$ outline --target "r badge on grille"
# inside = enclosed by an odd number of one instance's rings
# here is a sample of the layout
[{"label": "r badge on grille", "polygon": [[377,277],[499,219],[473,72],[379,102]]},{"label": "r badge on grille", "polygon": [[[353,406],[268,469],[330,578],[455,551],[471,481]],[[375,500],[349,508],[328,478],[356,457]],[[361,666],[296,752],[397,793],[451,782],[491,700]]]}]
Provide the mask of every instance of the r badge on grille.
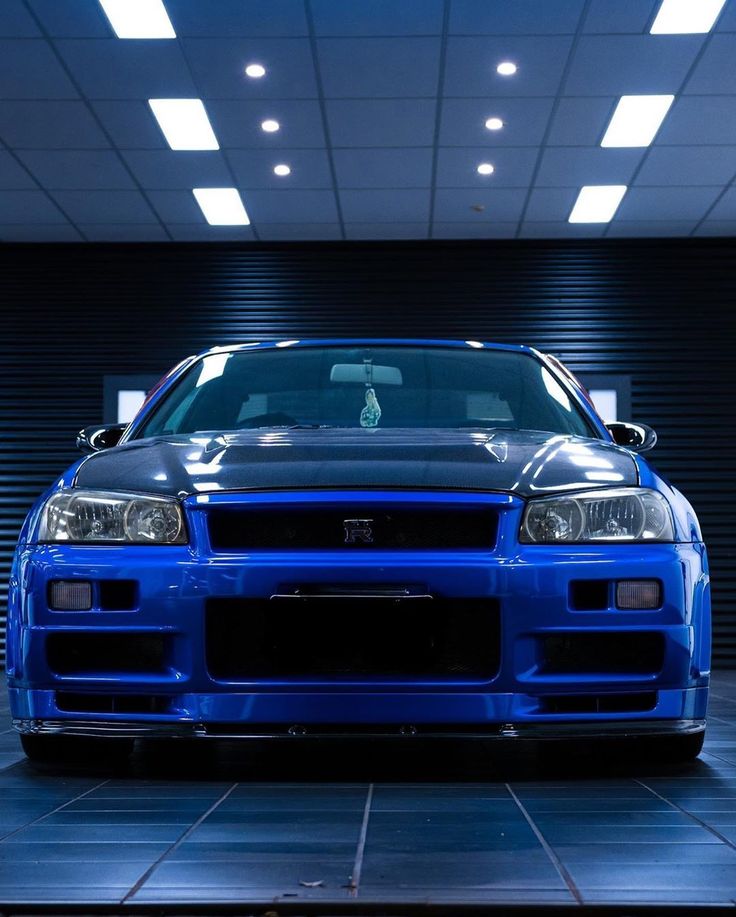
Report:
[{"label": "r badge on grille", "polygon": [[374,540],[372,527],[373,519],[343,519],[344,533],[344,543],[349,544],[355,544],[359,542],[368,544],[372,544]]}]

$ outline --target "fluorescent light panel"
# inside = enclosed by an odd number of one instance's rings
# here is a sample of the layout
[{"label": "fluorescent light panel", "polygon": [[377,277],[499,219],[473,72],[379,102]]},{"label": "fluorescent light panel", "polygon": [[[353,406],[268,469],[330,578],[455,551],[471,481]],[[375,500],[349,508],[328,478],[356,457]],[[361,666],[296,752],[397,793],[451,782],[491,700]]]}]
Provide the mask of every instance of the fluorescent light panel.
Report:
[{"label": "fluorescent light panel", "polygon": [[713,27],[721,11],[725,4],[725,0],[663,0],[651,29],[651,34],[701,34],[708,33]]},{"label": "fluorescent light panel", "polygon": [[219,145],[208,118],[204,105],[200,99],[149,99],[149,104],[168,143],[172,150],[219,150]]},{"label": "fluorescent light panel", "polygon": [[586,186],[582,187],[569,218],[569,223],[607,223],[612,219],[627,189],[626,185],[605,185],[603,186]]},{"label": "fluorescent light panel", "polygon": [[605,135],[601,143],[601,147],[646,147],[651,144],[674,100],[674,95],[627,95],[621,97],[612,117]]},{"label": "fluorescent light panel", "polygon": [[162,0],[100,0],[101,5],[117,37],[123,39],[172,39],[177,37]]},{"label": "fluorescent light panel", "polygon": [[208,223],[214,226],[250,225],[250,221],[239,193],[236,188],[194,188],[193,193]]}]

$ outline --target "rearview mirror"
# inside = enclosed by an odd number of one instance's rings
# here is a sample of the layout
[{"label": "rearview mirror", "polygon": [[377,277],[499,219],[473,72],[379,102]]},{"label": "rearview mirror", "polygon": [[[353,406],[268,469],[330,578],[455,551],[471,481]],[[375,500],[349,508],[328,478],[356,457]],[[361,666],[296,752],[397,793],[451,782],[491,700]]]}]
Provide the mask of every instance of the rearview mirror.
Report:
[{"label": "rearview mirror", "polygon": [[357,383],[369,385],[403,385],[402,371],[397,367],[378,365],[374,365],[369,362],[350,364],[334,364],[331,369],[330,382]]},{"label": "rearview mirror", "polygon": [[85,428],[78,433],[76,440],[76,445],[79,450],[86,454],[97,452],[117,445],[128,425],[124,424],[103,425],[96,425]]},{"label": "rearview mirror", "polygon": [[606,426],[615,443],[638,453],[650,451],[657,444],[657,434],[652,428],[644,424],[638,424],[623,422],[609,422]]}]

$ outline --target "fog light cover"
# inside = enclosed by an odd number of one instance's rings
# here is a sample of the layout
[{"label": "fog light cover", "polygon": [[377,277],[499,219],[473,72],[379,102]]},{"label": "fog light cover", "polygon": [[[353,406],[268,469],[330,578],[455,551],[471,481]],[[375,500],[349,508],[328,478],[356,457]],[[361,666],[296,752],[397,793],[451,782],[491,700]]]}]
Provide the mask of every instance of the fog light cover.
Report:
[{"label": "fog light cover", "polygon": [[78,581],[54,581],[50,582],[49,599],[49,606],[51,610],[64,611],[86,611],[92,608],[92,584],[88,581],[76,580]]},{"label": "fog light cover", "polygon": [[662,605],[661,584],[656,580],[635,580],[633,581],[619,581],[616,585],[616,605],[618,609],[629,610],[649,610],[658,608]]}]

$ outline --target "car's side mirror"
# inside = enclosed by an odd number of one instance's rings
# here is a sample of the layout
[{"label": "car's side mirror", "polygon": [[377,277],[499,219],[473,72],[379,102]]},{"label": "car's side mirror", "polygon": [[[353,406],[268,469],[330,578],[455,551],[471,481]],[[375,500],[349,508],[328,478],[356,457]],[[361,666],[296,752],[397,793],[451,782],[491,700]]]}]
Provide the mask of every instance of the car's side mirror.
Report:
[{"label": "car's side mirror", "polygon": [[657,434],[652,428],[644,424],[636,424],[628,422],[609,422],[606,426],[615,443],[636,452],[646,452],[654,448],[657,442]]},{"label": "car's side mirror", "polygon": [[77,448],[85,454],[97,452],[117,445],[128,425],[123,423],[113,425],[96,425],[85,428],[78,433],[76,440]]}]

